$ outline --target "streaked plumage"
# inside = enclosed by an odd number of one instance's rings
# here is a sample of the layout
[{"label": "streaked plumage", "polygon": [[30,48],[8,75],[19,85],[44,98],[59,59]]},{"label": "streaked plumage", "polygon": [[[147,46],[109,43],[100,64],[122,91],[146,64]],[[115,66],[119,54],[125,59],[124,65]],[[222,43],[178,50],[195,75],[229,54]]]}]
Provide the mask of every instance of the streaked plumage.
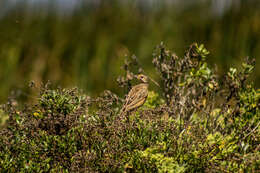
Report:
[{"label": "streaked plumage", "polygon": [[132,88],[128,94],[126,98],[125,102],[121,110],[121,115],[125,113],[127,113],[136,109],[144,104],[147,98],[148,94],[148,78],[144,75],[141,74],[137,76],[137,80],[138,78],[142,83],[137,85],[133,87]]}]

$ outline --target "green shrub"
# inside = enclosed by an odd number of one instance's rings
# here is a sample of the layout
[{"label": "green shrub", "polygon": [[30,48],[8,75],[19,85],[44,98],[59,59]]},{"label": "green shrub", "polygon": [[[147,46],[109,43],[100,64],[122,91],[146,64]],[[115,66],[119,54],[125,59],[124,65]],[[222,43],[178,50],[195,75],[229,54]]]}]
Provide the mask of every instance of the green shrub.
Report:
[{"label": "green shrub", "polygon": [[[260,131],[259,127],[260,121],[259,107],[260,89],[256,90],[247,80],[254,67],[254,60],[246,59],[240,70],[231,68],[225,77],[218,77],[215,71],[210,68],[206,62],[209,53],[202,45],[192,44],[182,59],[177,56],[161,44],[155,49],[153,63],[161,78],[159,92],[150,91],[146,103],[135,112],[131,113],[127,119],[118,115],[123,103],[121,98],[109,91],[104,91],[97,99],[86,96],[77,89],[51,89],[48,85],[41,87],[39,97],[35,105],[29,104],[25,106],[19,106],[13,99],[1,107],[0,115],[9,119],[1,118],[0,169],[4,172],[123,172],[254,172],[260,169],[260,156],[259,147]],[[126,61],[124,67],[126,74],[117,79],[120,85],[129,89],[134,82],[133,77],[134,73],[143,72],[138,66],[137,59],[133,56],[130,61]]]}]

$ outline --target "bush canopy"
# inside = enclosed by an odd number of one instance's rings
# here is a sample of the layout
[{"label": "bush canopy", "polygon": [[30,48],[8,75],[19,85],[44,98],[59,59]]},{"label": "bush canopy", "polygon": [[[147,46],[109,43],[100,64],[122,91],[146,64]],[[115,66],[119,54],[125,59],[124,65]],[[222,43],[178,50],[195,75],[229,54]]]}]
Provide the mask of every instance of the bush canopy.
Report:
[{"label": "bush canopy", "polygon": [[[123,116],[118,116],[124,100],[110,91],[105,91],[98,97],[87,96],[76,88],[72,89],[54,89],[48,84],[38,87],[32,86],[36,90],[40,91],[36,103],[21,104],[11,97],[8,102],[1,106],[0,113],[0,168],[2,172],[169,172],[257,172],[260,168],[260,121],[259,106],[260,90],[254,88],[253,83],[247,80],[254,67],[255,61],[247,58],[239,69],[232,68],[223,76],[218,76],[216,71],[209,67],[206,62],[209,53],[203,45],[192,44],[181,58],[166,48],[163,43],[156,47],[153,56],[153,64],[160,78],[158,91],[149,91],[149,95],[144,105],[135,111]],[[140,67],[136,56],[131,56],[124,63],[125,76],[120,76],[117,81],[120,86],[129,90],[136,82],[132,76],[138,73],[146,73]]]}]

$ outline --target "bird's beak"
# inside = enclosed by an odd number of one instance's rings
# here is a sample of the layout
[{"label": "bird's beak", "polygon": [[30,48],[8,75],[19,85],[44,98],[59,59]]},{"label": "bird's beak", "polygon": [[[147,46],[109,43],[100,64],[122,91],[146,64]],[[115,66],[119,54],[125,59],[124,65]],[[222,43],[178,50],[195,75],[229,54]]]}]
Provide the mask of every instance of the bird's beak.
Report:
[{"label": "bird's beak", "polygon": [[159,87],[161,86],[154,80],[150,77],[149,78],[153,83]]}]

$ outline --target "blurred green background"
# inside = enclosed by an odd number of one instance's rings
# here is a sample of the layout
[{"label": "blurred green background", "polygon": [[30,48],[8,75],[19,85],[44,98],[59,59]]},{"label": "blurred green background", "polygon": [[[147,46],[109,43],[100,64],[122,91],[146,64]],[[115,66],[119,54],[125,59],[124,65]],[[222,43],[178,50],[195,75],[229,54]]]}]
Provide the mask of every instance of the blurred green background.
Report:
[{"label": "blurred green background", "polygon": [[13,90],[22,97],[23,93],[27,93],[28,82],[33,81],[37,84],[50,80],[55,85],[66,87],[78,86],[91,95],[95,95],[106,89],[122,94],[123,90],[118,87],[116,81],[117,76],[124,72],[119,68],[123,63],[126,55],[136,54],[146,73],[157,79],[156,73],[151,62],[153,49],[162,41],[180,57],[192,42],[204,43],[206,47],[211,53],[208,62],[213,66],[217,64],[220,75],[231,66],[238,67],[246,56],[256,59],[256,68],[252,80],[256,82],[256,87],[260,86],[260,38],[260,5],[259,0],[195,0],[188,1],[174,0],[170,1],[150,0],[130,0],[126,1],[106,0],[90,0],[86,1],[62,0],[51,1],[43,0],[1,0],[0,9],[0,103],[4,102]]}]

